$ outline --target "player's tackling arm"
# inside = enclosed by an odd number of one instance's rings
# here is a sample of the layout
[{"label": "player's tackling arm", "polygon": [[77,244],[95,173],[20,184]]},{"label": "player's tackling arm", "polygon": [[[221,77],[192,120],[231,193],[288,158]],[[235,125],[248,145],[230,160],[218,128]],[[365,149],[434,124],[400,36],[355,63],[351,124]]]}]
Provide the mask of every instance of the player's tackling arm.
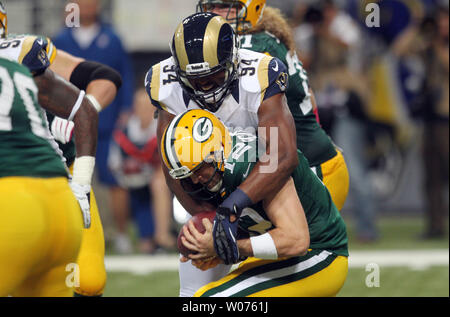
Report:
[{"label": "player's tackling arm", "polygon": [[[308,225],[304,211],[296,191],[293,179],[289,178],[288,180],[279,192],[271,194],[263,200],[263,207],[267,215],[275,228],[265,233],[255,237],[237,240],[237,244],[240,256],[254,257],[264,259],[275,259],[285,257],[300,256],[306,254],[309,247],[310,241]],[[219,264],[215,259],[212,263],[207,260],[217,255],[214,248],[212,235],[213,225],[208,218],[202,220],[206,230],[203,235],[196,229],[192,222],[188,223],[189,229],[183,228],[183,232],[185,236],[182,243],[189,249],[198,252],[195,254],[190,254],[188,258],[194,260],[193,264],[203,270]],[[232,215],[233,221],[236,216]],[[183,261],[187,261],[186,257]]]},{"label": "player's tackling arm", "polygon": [[[263,207],[267,215],[275,227],[275,228],[267,232],[273,240],[278,258],[283,257],[289,257],[303,255],[307,252],[310,243],[308,226],[304,210],[299,199],[295,187],[294,182],[291,177],[285,184],[279,192],[272,194],[263,201]],[[251,240],[249,239],[238,240],[238,245],[241,255],[248,256],[253,256],[258,257],[254,253]]]},{"label": "player's tackling arm", "polygon": [[265,135],[259,134],[259,138],[265,143],[267,153],[269,158],[265,163],[261,157],[248,177],[239,187],[243,191],[246,193],[253,203],[258,202],[267,197],[272,193],[276,193],[282,188],[293,171],[298,164],[295,125],[291,114],[287,105],[285,95],[280,93],[264,100],[258,111],[259,123],[259,128],[265,128],[258,132],[265,131]]}]

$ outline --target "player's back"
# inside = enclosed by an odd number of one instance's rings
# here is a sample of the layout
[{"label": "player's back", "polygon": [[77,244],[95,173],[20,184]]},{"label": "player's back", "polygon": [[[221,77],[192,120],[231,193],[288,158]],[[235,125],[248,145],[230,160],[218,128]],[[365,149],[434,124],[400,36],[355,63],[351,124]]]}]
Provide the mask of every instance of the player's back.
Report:
[{"label": "player's back", "polygon": [[48,129],[44,111],[37,102],[38,89],[30,73],[27,68],[13,61],[2,58],[0,49],[0,77],[1,81],[0,106],[0,177],[9,176],[30,176],[43,177],[68,176],[60,157],[49,142],[52,138]]},{"label": "player's back", "polygon": [[82,221],[78,204],[69,186],[66,170],[60,157],[48,141],[52,139],[49,131],[44,111],[38,103],[38,89],[28,69],[14,61],[3,58],[0,51],[0,217],[7,226],[0,226],[0,258],[9,260],[0,262],[0,296],[72,296],[72,289],[65,284],[67,273],[65,269],[67,264],[76,262],[81,241]]},{"label": "player's back", "polygon": [[[347,245],[347,237],[345,224],[332,200],[330,195],[327,189],[320,179],[313,173],[305,156],[298,149],[299,164],[291,175],[294,181],[297,193],[305,213],[310,233],[310,247],[314,249],[324,249],[333,251],[340,255],[348,256]],[[225,197],[236,189],[247,177],[255,166],[258,159],[258,142],[255,136],[245,133],[238,132],[233,135],[233,143],[232,150],[225,164],[224,180],[225,192]],[[262,234],[273,227],[260,202],[245,209],[242,214],[240,220],[240,228],[246,228],[248,234]]]}]

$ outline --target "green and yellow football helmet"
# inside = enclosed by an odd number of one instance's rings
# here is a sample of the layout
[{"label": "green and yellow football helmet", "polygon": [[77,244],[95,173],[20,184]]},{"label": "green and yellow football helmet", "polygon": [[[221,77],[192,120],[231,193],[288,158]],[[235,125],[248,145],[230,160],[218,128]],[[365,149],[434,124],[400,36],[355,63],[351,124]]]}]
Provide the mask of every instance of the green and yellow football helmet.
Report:
[{"label": "green and yellow football helmet", "polygon": [[0,38],[6,38],[7,36],[7,24],[8,26],[7,19],[7,14],[6,9],[1,1],[0,2]]},{"label": "green and yellow football helmet", "polygon": [[[242,33],[249,29],[256,26],[262,17],[264,9],[266,4],[266,0],[199,0],[197,7],[197,12],[213,12],[215,8],[228,8],[228,12],[226,18],[230,24],[234,27],[237,33]],[[237,14],[232,13],[233,8]]]},{"label": "green and yellow football helmet", "polygon": [[[220,193],[219,189],[214,192],[208,189],[208,185],[212,180],[216,173],[223,175],[226,157],[231,153],[232,141],[228,130],[222,122],[210,112],[202,109],[195,109],[177,115],[170,123],[163,134],[160,147],[163,162],[168,169],[171,177],[180,181],[181,185],[186,192],[193,197],[200,200],[209,200],[218,198]],[[215,171],[212,177],[204,184],[194,184],[191,180],[190,176],[204,164],[213,164]]]},{"label": "green and yellow football helmet", "polygon": [[224,163],[231,150],[231,138],[228,130],[221,121],[210,112],[202,109],[194,109],[180,114],[175,117],[167,127],[161,139],[161,152],[164,163],[169,170],[170,176],[175,179],[182,179],[190,177],[195,170],[199,168],[202,163],[206,162],[215,164],[220,171],[224,170]]}]

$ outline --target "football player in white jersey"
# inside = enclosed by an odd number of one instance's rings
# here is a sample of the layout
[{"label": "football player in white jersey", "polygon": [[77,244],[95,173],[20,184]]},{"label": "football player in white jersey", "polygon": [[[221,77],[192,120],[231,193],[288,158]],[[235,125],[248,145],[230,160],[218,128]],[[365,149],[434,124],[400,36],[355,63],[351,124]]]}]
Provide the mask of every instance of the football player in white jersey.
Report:
[{"label": "football player in white jersey", "polygon": [[[259,161],[246,180],[217,208],[212,204],[202,201],[205,197],[188,195],[183,189],[194,184],[186,184],[174,179],[165,171],[167,183],[185,209],[192,215],[202,211],[217,209],[217,213],[214,229],[214,240],[218,255],[225,264],[224,270],[229,269],[230,265],[239,261],[239,255],[235,239],[237,228],[237,222],[230,222],[230,215],[235,214],[239,216],[244,208],[263,199],[269,193],[279,191],[286,182],[290,174],[298,164],[295,125],[287,105],[284,93],[287,87],[287,67],[278,59],[262,54],[239,48],[237,37],[232,27],[221,16],[211,13],[196,13],[184,19],[175,32],[171,45],[172,57],[152,66],[146,76],[145,85],[153,105],[159,109],[158,126],[158,144],[169,122],[178,114],[190,109],[202,108],[211,111],[230,128],[252,129],[256,133],[259,127],[265,129],[260,131],[266,149],[270,149],[270,159],[266,162]],[[177,170],[176,162],[173,162],[172,170]]]}]

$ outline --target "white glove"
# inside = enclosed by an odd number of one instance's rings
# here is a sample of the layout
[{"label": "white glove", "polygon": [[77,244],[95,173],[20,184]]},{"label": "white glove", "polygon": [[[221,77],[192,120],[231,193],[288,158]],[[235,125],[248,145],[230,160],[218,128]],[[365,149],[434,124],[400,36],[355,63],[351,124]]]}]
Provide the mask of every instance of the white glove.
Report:
[{"label": "white glove", "polygon": [[73,133],[74,127],[74,122],[55,116],[52,122],[51,127],[51,131],[55,139],[63,144],[64,144],[68,143],[71,139]]},{"label": "white glove", "polygon": [[70,180],[69,184],[80,206],[82,212],[84,225],[84,228],[89,228],[91,224],[90,203],[90,196],[91,186],[89,185],[81,185]]}]

